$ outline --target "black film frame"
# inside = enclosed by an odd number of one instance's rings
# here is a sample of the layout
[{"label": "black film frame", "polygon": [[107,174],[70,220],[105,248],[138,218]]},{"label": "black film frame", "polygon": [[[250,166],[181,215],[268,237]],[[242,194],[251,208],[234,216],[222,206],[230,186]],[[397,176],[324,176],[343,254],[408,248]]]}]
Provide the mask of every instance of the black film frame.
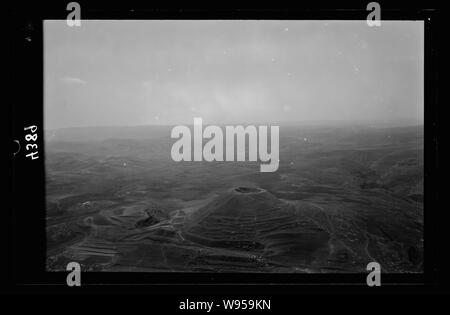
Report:
[{"label": "black film frame", "polygon": [[[22,144],[27,132],[23,128],[32,125],[38,126],[39,159],[33,160],[26,157],[23,148],[10,162],[10,176],[11,190],[7,232],[10,237],[8,268],[8,281],[17,291],[37,290],[68,290],[65,272],[45,272],[46,251],[45,210],[45,162],[43,123],[43,90],[44,84],[43,61],[43,21],[50,19],[65,20],[67,16],[66,3],[61,3],[57,6],[22,12],[14,11],[11,15],[10,48],[14,62],[9,65],[12,87],[8,92],[11,96],[8,106],[11,128],[11,139],[19,139]],[[425,137],[424,204],[424,273],[414,274],[382,274],[382,291],[433,291],[444,287],[445,264],[440,256],[439,247],[445,248],[445,209],[438,206],[438,157],[437,144],[439,123],[438,118],[438,89],[437,42],[438,16],[436,10],[422,9],[386,9],[382,9],[382,20],[423,20],[425,29],[425,100],[425,120],[424,133]],[[211,287],[226,288],[232,286],[239,292],[249,291],[247,286],[252,285],[257,292],[264,292],[264,288],[270,287],[281,293],[304,292],[358,291],[366,287],[366,274],[258,274],[232,273],[170,273],[118,272],[82,272],[82,287],[93,292],[100,290],[140,291],[144,286],[148,290],[156,292],[187,292],[193,288],[207,291]],[[368,13],[365,8],[336,10],[315,8],[309,9],[272,10],[210,10],[150,9],[143,7],[115,7],[111,4],[103,8],[80,2],[82,9],[82,20],[177,19],[223,19],[314,20],[365,20]]]}]

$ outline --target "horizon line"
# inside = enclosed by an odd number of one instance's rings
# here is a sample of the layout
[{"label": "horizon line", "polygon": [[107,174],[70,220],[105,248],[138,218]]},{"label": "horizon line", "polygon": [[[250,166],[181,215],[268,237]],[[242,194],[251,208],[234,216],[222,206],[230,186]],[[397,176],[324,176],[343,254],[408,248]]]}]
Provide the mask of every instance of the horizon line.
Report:
[{"label": "horizon line", "polygon": [[[289,121],[265,122],[267,121],[243,122],[237,122],[233,123],[229,122],[224,122],[220,123],[214,122],[208,122],[203,125],[216,125],[218,126],[231,125],[235,126],[240,125],[249,125],[264,124],[268,126],[273,125],[280,125],[307,124],[346,124],[344,123],[358,125],[363,124],[392,125],[399,124],[403,127],[412,126],[422,126],[425,124],[424,120],[408,119],[399,119],[386,121],[386,120],[322,120],[311,120]],[[193,119],[191,123],[154,123],[130,125],[100,125],[70,126],[64,127],[42,128],[46,131],[52,131],[66,129],[100,128],[128,128],[151,127],[169,127],[181,125],[190,126],[194,124]]]}]

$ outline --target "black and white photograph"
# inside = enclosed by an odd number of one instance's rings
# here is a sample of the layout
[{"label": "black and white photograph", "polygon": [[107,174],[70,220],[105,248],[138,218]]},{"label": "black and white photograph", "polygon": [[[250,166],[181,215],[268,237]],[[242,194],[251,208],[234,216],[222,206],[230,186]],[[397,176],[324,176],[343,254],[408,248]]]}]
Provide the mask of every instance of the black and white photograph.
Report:
[{"label": "black and white photograph", "polygon": [[367,274],[370,263],[379,265],[383,273],[422,274],[424,270],[424,20],[381,20],[381,26],[370,26],[367,20],[81,20],[80,27],[69,27],[66,20],[43,20],[43,130],[45,145],[45,196],[46,272],[66,271],[68,263],[77,262],[83,272],[299,274]]}]

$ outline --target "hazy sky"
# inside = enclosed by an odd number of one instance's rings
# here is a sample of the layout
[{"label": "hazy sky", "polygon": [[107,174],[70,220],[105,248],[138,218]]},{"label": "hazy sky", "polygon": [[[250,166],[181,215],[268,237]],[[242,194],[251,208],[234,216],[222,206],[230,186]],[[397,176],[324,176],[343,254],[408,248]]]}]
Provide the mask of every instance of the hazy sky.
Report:
[{"label": "hazy sky", "polygon": [[82,21],[81,27],[68,27],[65,21],[46,21],[44,34],[45,74],[45,129],[81,126],[164,124],[192,124],[194,117],[201,117],[205,123],[278,122],[320,120],[374,120],[393,121],[401,119],[423,122],[423,22],[398,22],[382,21],[381,27],[369,27],[365,21],[98,21]]}]

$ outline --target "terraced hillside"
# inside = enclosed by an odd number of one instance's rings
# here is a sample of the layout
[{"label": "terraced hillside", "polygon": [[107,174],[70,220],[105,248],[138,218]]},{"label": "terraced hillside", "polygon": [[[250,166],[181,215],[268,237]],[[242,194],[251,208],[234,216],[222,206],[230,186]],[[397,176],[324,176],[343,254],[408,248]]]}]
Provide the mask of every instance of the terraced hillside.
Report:
[{"label": "terraced hillside", "polygon": [[202,162],[182,164],[170,160],[170,132],[159,127],[150,133],[150,138],[142,136],[134,128],[130,137],[116,130],[114,139],[106,136],[84,141],[82,129],[73,134],[66,130],[46,143],[47,197],[47,270],[64,270],[68,261],[79,261],[84,270],[119,271],[244,272],[364,272],[368,262],[378,261],[385,272],[421,272],[423,268],[423,136],[421,127],[393,128],[304,128],[284,127],[280,133],[280,169],[275,173],[259,173],[259,163]]}]

